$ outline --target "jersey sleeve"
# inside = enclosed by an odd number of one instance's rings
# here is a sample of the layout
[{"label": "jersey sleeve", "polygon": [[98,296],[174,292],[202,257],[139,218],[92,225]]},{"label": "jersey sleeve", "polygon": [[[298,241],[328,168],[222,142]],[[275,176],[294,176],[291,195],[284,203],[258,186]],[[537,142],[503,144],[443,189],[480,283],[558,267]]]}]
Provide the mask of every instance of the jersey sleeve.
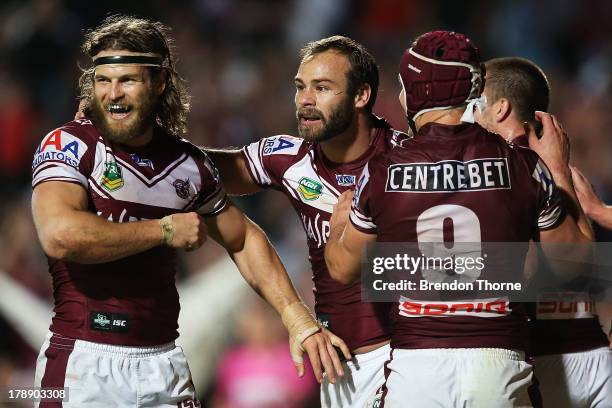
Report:
[{"label": "jersey sleeve", "polygon": [[38,184],[49,181],[61,181],[79,184],[88,189],[88,178],[92,170],[93,156],[95,152],[95,141],[85,133],[80,132],[74,126],[65,126],[51,132],[45,136],[35,151],[32,166],[32,188],[36,187]]},{"label": "jersey sleeve", "polygon": [[558,225],[563,220],[565,213],[561,200],[559,191],[555,184],[549,169],[543,161],[538,158],[533,171],[532,176],[536,183],[537,217],[537,225],[540,230],[548,230]]},{"label": "jersey sleeve", "polygon": [[217,169],[208,156],[203,152],[204,158],[204,162],[201,170],[203,174],[202,175],[203,183],[195,210],[196,212],[204,217],[212,217],[224,211],[229,205],[228,199]]},{"label": "jersey sleeve", "polygon": [[298,154],[303,141],[302,139],[284,135],[279,135],[265,138],[250,144],[243,147],[242,152],[247,164],[247,168],[251,177],[255,183],[264,188],[281,188],[282,180],[282,175],[288,164],[293,161]]},{"label": "jersey sleeve", "polygon": [[372,185],[370,181],[370,175],[369,162],[364,168],[357,182],[353,198],[351,210],[349,217],[350,221],[356,229],[364,233],[373,234],[377,234],[377,229],[371,214],[371,206],[370,204]]}]

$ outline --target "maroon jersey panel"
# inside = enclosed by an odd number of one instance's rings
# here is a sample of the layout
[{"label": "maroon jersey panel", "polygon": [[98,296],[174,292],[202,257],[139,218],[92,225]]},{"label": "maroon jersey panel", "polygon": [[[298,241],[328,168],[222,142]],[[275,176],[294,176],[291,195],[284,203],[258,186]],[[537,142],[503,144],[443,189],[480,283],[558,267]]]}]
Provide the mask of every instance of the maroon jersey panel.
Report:
[{"label": "maroon jersey panel", "polygon": [[[378,242],[526,242],[533,238],[537,229],[553,228],[561,219],[563,214],[558,195],[548,169],[535,153],[527,149],[511,145],[477,125],[449,126],[430,123],[421,128],[415,138],[371,160],[360,177],[350,217],[352,224],[359,230],[366,233],[376,233]],[[508,302],[507,298],[484,300],[485,306],[497,307],[498,313],[487,313],[476,311],[472,314],[432,316],[425,313],[429,305],[403,297],[391,311],[392,329],[392,346],[401,348],[498,347],[526,350],[527,320],[522,305]],[[522,271],[527,245],[521,257],[513,255],[493,266],[489,265],[482,273]]]},{"label": "maroon jersey panel", "polygon": [[324,155],[319,144],[307,142],[302,139],[284,135],[266,138],[244,147],[243,153],[253,180],[263,187],[278,189],[288,196],[305,229],[313,274],[316,314],[321,323],[343,339],[352,350],[389,339],[388,315],[388,304],[361,303],[361,286],[360,281],[350,285],[343,285],[333,280],[329,274],[324,259],[324,250],[329,234],[329,222],[333,208],[342,192],[354,188],[356,179],[367,162],[374,156],[388,150],[395,144],[401,143],[409,136],[394,130],[382,119],[376,119],[376,130],[369,148],[362,156],[349,163],[335,163],[328,160]]},{"label": "maroon jersey panel", "polygon": [[[588,294],[562,293],[556,293],[558,299],[551,299],[530,305],[530,309],[533,309],[530,318],[529,327],[532,353],[536,356],[541,355],[582,352],[591,350],[609,345],[609,342],[595,314],[595,304],[588,299]],[[528,139],[525,134],[512,139],[511,143],[521,146],[528,147]]]},{"label": "maroon jersey panel", "polygon": [[541,319],[530,321],[531,348],[533,356],[581,352],[609,346],[609,341],[606,336],[597,317],[583,318],[543,320]]},{"label": "maroon jersey panel", "polygon": [[530,320],[529,325],[531,340],[532,354],[536,356],[541,355],[582,352],[602,347],[608,346],[609,342],[596,315],[595,304],[586,292],[550,292],[541,294],[539,302],[530,304]]},{"label": "maroon jersey panel", "polygon": [[[126,222],[158,218],[178,212],[196,211],[204,216],[214,216],[226,208],[227,200],[216,170],[206,155],[187,141],[171,137],[156,128],[153,143],[137,148],[113,144],[100,134],[89,120],[83,119],[65,125],[48,134],[35,152],[33,167],[33,186],[50,181],[77,183],[86,190],[89,200],[89,211],[112,222]],[[177,337],[179,304],[175,283],[175,250],[162,246],[109,263],[81,264],[49,258],[49,269],[53,279],[55,304],[55,311],[50,330],[67,337],[103,343],[134,346],[155,345],[171,342]]]}]

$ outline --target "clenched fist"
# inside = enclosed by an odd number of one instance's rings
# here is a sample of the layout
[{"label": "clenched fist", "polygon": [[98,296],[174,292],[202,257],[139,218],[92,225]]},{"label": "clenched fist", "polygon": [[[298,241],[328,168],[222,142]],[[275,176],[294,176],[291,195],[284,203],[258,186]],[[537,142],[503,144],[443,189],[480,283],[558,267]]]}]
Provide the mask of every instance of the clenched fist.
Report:
[{"label": "clenched fist", "polygon": [[163,234],[163,243],[168,246],[179,249],[193,250],[198,248],[206,241],[207,235],[207,227],[203,218],[193,211],[188,213],[179,213],[164,217],[159,222],[161,226]]}]

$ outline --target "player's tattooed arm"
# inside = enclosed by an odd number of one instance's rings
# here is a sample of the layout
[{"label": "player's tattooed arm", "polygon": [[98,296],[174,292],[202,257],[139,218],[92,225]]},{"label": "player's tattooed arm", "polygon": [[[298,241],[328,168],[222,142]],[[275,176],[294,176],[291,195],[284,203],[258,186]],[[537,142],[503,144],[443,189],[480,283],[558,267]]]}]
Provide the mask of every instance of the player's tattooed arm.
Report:
[{"label": "player's tattooed arm", "polygon": [[333,347],[337,345],[350,360],[350,351],[344,342],[335,336],[329,336],[322,332],[314,317],[298,296],[277,253],[262,230],[242,213],[238,208],[231,204],[228,208],[216,216],[206,219],[210,236],[227,250],[245,279],[254,290],[261,296],[278,312],[289,332],[291,354],[299,376],[304,375],[303,356],[304,350],[308,353],[317,381],[322,382],[322,366],[331,382],[335,382],[336,375],[343,375],[342,363]]},{"label": "player's tattooed arm", "polygon": [[255,183],[248,170],[246,160],[240,149],[229,148],[225,149],[217,149],[203,148],[218,169],[226,191],[230,195],[245,195],[255,193],[263,189]]},{"label": "player's tattooed arm", "polygon": [[334,209],[330,222],[330,234],[325,249],[325,258],[328,269],[332,278],[337,281],[344,284],[348,284],[353,282],[359,278],[361,256],[367,244],[376,240],[376,234],[367,234],[359,231],[348,221],[353,193],[350,190],[341,195]]},{"label": "player's tattooed arm", "polygon": [[32,199],[32,209],[35,226],[43,249],[47,255],[53,258],[75,262],[93,264],[113,261],[142,252],[165,243],[170,246],[177,248],[194,249],[200,246],[206,238],[205,224],[196,213],[176,214],[167,219],[171,223],[172,235],[165,234],[158,220],[152,220],[122,223],[111,222],[88,211],[88,197],[83,187],[77,184],[53,181],[38,184],[34,189]]},{"label": "player's tattooed arm", "polygon": [[572,177],[579,202],[584,211],[588,217],[603,227],[608,229],[612,229],[612,206],[609,206],[604,203],[597,194],[593,186],[580,170],[575,167],[571,167]]}]

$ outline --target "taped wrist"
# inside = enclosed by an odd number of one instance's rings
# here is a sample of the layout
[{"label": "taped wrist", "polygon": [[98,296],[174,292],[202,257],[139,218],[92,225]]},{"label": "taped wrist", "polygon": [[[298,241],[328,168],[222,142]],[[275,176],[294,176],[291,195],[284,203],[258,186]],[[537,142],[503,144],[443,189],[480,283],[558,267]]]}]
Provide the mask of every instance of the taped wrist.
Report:
[{"label": "taped wrist", "polygon": [[162,245],[167,245],[169,246],[172,241],[174,233],[174,228],[172,222],[172,215],[168,215],[158,220],[160,226],[162,231]]},{"label": "taped wrist", "polygon": [[302,345],[305,339],[321,330],[315,319],[306,306],[301,302],[295,302],[285,307],[281,315],[282,321],[289,333],[290,349],[293,361],[297,363],[302,363],[303,359],[302,355],[305,350]]}]

